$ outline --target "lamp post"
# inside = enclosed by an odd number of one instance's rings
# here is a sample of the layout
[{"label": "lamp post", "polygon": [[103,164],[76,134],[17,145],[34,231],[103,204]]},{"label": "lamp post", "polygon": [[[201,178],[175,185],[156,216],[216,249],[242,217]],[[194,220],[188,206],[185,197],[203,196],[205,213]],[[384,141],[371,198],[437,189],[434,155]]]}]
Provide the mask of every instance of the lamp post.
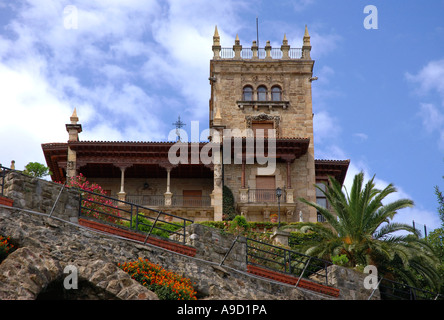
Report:
[{"label": "lamp post", "polygon": [[276,195],[278,199],[278,230],[280,227],[280,198],[282,194],[282,192],[281,188],[278,187],[276,190]]}]

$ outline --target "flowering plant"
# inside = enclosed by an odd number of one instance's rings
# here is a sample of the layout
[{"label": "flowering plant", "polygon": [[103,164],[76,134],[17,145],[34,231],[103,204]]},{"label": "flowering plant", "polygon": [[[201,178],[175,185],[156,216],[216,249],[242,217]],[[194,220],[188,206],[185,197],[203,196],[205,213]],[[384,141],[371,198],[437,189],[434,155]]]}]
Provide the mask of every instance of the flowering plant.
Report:
[{"label": "flowering plant", "polygon": [[197,300],[195,291],[189,278],[185,278],[177,274],[167,270],[156,264],[151,263],[146,259],[139,258],[138,260],[131,262],[126,262],[118,265],[122,270],[128,273],[131,277],[150,290],[156,293],[160,300]]},{"label": "flowering plant", "polygon": [[8,254],[15,250],[14,245],[13,246],[10,242],[10,237],[6,237],[6,238],[0,235],[0,264],[8,255]]},{"label": "flowering plant", "polygon": [[121,224],[120,213],[118,209],[109,198],[102,197],[107,195],[100,185],[95,183],[91,183],[80,173],[79,175],[70,179],[66,184],[67,187],[72,187],[87,191],[82,193],[82,214],[86,216],[90,216],[102,220],[113,223]]}]

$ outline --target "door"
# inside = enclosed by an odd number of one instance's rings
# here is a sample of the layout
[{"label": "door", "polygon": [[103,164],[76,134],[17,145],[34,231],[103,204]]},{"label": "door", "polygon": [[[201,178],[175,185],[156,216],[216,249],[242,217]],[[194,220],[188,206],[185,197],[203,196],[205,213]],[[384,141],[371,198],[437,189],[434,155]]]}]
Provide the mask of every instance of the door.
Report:
[{"label": "door", "polygon": [[183,190],[183,206],[188,207],[200,207],[202,203],[202,190]]},{"label": "door", "polygon": [[255,202],[275,202],[276,200],[276,193],[275,195],[276,190],[275,183],[275,176],[256,176],[256,181]]}]

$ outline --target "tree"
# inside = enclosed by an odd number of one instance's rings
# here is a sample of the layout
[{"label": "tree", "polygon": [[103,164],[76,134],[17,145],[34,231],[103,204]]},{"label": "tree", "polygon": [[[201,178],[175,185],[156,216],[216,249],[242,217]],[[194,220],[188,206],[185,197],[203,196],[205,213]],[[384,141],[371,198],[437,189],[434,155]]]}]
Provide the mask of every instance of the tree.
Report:
[{"label": "tree", "polygon": [[[432,286],[436,285],[440,282],[437,270],[438,260],[431,246],[424,240],[420,238],[420,232],[411,226],[406,224],[391,222],[398,210],[415,205],[412,200],[402,199],[384,205],[382,201],[389,195],[396,192],[396,188],[391,184],[382,190],[375,188],[374,177],[364,185],[364,174],[361,172],[354,177],[353,183],[349,195],[347,190],[343,191],[340,183],[335,178],[330,178],[325,190],[315,185],[326,197],[333,211],[302,198],[301,201],[315,208],[325,217],[328,227],[312,224],[310,228],[325,238],[322,242],[315,243],[306,248],[306,254],[330,260],[334,256],[345,254],[349,261],[348,266],[353,267],[360,265],[364,266],[371,264],[377,266],[379,274],[390,273],[395,277],[401,278],[410,285],[414,285],[418,274]],[[308,228],[309,224],[299,224],[300,228]],[[399,231],[404,231],[404,234],[393,234]]]},{"label": "tree", "polygon": [[441,221],[441,222],[444,227],[444,197],[438,186],[435,186],[435,194],[436,194],[439,206],[438,207],[438,211]]},{"label": "tree", "polygon": [[25,171],[24,169],[23,173],[29,175],[33,177],[41,178],[43,177],[51,174],[48,167],[44,166],[44,165],[37,162],[30,162],[25,166]]}]

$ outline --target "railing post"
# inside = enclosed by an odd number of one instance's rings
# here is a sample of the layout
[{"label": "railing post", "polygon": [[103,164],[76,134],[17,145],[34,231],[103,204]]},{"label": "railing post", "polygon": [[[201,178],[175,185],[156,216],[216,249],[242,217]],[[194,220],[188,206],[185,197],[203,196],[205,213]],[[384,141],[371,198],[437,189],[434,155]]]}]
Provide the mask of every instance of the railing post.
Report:
[{"label": "railing post", "polygon": [[310,262],[312,258],[310,257],[304,267],[301,273],[295,286],[296,287],[298,287],[300,281],[304,273]]},{"label": "railing post", "polygon": [[149,236],[150,236],[152,231],[156,224],[160,216],[160,214],[163,212],[159,212],[150,230],[145,239],[144,244],[145,245]]},{"label": "railing post", "polygon": [[80,219],[82,207],[82,191],[81,193],[79,189],[79,207],[78,216]]},{"label": "railing post", "polygon": [[185,240],[186,236],[186,221],[184,218],[183,223],[183,241],[182,241],[184,245],[186,242]]},{"label": "railing post", "polygon": [[65,187],[64,183],[56,199],[50,212],[49,217],[51,217],[56,206],[63,191]]},{"label": "railing post", "polygon": [[222,265],[229,254],[237,241],[239,237],[239,235],[237,235],[237,236],[230,247],[228,251],[225,255],[219,266],[223,266]]}]

